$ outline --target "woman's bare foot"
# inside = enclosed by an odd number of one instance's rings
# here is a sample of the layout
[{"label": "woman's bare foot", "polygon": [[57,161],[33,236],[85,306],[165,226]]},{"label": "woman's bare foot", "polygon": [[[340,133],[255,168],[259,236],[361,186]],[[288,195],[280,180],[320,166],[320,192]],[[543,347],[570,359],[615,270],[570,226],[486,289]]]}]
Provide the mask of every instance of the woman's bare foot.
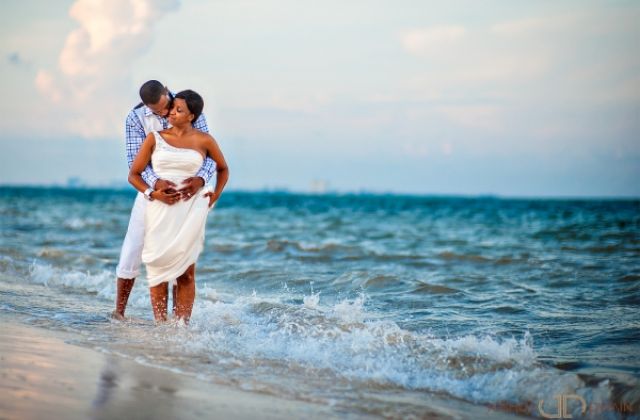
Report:
[{"label": "woman's bare foot", "polygon": [[124,315],[115,310],[111,312],[110,317],[115,320],[120,321],[126,321],[126,319]]}]

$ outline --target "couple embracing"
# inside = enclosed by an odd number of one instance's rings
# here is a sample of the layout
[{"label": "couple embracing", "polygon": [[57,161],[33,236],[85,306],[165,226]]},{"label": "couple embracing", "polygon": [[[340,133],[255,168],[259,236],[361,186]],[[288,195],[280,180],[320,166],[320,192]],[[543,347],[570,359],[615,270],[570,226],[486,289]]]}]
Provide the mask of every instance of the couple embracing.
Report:
[{"label": "couple embracing", "polygon": [[[117,280],[116,308],[112,315],[115,319],[123,319],[127,302],[136,277],[140,274],[141,262],[145,264],[155,322],[166,322],[168,309],[168,284],[173,286],[173,311],[176,319],[189,322],[195,297],[195,263],[203,248],[206,221],[209,210],[219,198],[229,177],[229,171],[223,155],[215,140],[208,132],[206,120],[202,112],[204,105],[202,97],[194,91],[187,90],[174,94],[157,80],[150,80],[140,87],[141,103],[130,112],[126,121],[126,143],[127,159],[130,169],[128,181],[140,192],[136,197],[116,270]],[[204,187],[216,172],[215,187]]]}]

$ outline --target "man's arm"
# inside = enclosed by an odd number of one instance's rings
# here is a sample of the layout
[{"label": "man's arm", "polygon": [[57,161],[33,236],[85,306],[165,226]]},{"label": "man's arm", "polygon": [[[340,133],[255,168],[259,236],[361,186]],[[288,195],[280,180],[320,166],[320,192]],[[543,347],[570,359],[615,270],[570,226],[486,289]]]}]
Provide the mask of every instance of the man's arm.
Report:
[{"label": "man's arm", "polygon": [[[209,182],[216,168],[216,165],[213,159],[209,156],[207,156],[204,161],[202,166],[196,175],[198,177],[202,178],[205,185]],[[206,118],[202,113],[197,120],[193,123],[193,127],[205,133],[209,134],[209,130]]]},{"label": "man's arm", "polygon": [[207,192],[204,196],[209,198],[209,207],[211,207],[219,198],[229,178],[229,170],[224,157],[217,143],[213,137],[209,135],[203,135],[201,138],[201,142],[207,151],[207,155],[211,157],[215,161],[217,174],[216,183],[214,190]]},{"label": "man's arm", "polygon": [[[146,137],[142,124],[134,111],[131,111],[127,117],[125,125],[126,129],[126,150],[128,167],[131,168],[136,156],[138,153]],[[141,174],[144,181],[154,189],[156,182],[159,178],[153,170],[150,164],[149,163]]]}]

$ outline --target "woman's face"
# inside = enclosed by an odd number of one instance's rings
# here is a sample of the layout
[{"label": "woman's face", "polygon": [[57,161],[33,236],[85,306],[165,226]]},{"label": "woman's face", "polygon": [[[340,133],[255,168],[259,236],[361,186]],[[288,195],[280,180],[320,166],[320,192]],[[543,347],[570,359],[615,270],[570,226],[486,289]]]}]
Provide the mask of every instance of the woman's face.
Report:
[{"label": "woman's face", "polygon": [[169,113],[168,121],[173,125],[182,125],[193,122],[192,121],[193,114],[189,110],[184,99],[176,98],[173,103],[173,107],[171,109]]}]

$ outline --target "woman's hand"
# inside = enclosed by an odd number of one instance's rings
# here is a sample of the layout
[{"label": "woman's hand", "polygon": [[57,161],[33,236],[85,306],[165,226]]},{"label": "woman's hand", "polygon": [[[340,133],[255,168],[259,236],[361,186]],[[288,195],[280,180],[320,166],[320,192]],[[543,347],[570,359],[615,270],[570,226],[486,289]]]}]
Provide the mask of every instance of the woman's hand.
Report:
[{"label": "woman's hand", "polygon": [[158,179],[155,184],[155,188],[153,189],[159,190],[163,190],[172,188],[174,189],[176,188],[176,184],[168,180],[160,179]]},{"label": "woman's hand", "polygon": [[182,194],[182,199],[186,201],[190,199],[199,189],[203,187],[205,183],[203,178],[196,176],[185,179],[182,183],[184,186],[177,191]]},{"label": "woman's hand", "polygon": [[203,197],[207,197],[209,198],[209,202],[208,207],[211,208],[219,198],[220,196],[220,194],[216,194],[215,192],[209,191],[203,195]]},{"label": "woman's hand", "polygon": [[172,188],[168,188],[160,190],[156,190],[151,193],[151,197],[155,200],[158,200],[168,205],[175,204],[179,200],[181,196],[179,192]]}]

